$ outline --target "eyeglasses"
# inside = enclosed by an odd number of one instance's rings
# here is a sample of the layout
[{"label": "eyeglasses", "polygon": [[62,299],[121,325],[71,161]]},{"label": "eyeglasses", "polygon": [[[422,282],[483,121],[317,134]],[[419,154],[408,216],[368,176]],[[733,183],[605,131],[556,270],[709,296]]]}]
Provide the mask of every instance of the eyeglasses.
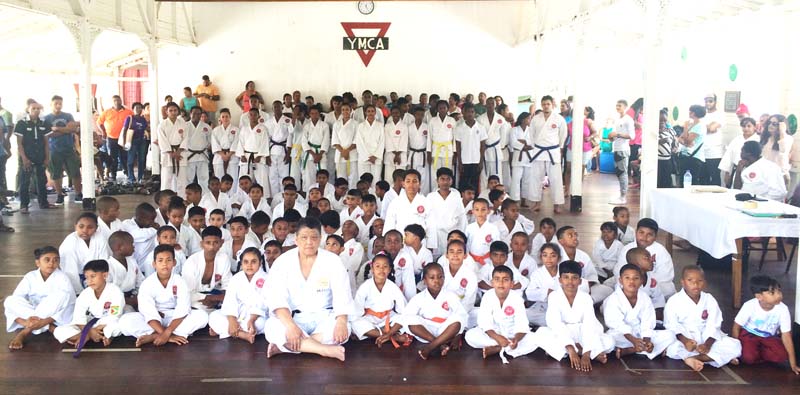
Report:
[{"label": "eyeglasses", "polygon": [[779,126],[780,122],[778,121],[771,121],[767,123],[769,124],[767,125],[775,126]]}]

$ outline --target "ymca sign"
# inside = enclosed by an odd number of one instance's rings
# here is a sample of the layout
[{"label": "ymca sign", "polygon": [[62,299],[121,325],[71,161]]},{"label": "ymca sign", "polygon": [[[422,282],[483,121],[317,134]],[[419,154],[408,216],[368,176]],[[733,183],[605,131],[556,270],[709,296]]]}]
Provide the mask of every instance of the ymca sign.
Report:
[{"label": "ymca sign", "polygon": [[[389,50],[389,38],[385,36],[391,23],[387,22],[377,22],[373,23],[367,22],[341,22],[342,26],[348,36],[343,37],[343,50],[353,50],[357,52],[365,66],[368,66],[372,58],[378,50]],[[362,34],[361,30],[367,30],[378,31],[373,35]],[[355,34],[354,30],[360,30],[359,35]]]}]

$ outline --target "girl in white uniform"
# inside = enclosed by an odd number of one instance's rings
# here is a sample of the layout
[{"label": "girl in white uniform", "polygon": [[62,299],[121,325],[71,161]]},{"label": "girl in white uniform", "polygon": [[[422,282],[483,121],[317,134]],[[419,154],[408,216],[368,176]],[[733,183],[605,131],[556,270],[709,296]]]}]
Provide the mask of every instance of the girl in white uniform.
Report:
[{"label": "girl in white uniform", "polygon": [[355,140],[358,153],[358,170],[359,176],[368,173],[373,174],[373,183],[370,187],[374,187],[374,182],[380,179],[383,162],[385,145],[384,124],[375,117],[376,111],[375,106],[369,105],[366,108],[366,120],[360,123],[357,129]]},{"label": "girl in white uniform", "polygon": [[180,112],[178,105],[173,102],[166,104],[168,117],[158,124],[158,129],[154,136],[153,141],[159,148],[160,153],[161,179],[161,190],[169,189],[177,192],[180,196],[184,196],[187,183],[186,170],[186,158],[182,153],[186,148],[186,135],[187,125],[183,118],[178,116]]},{"label": "girl in white uniform", "polygon": [[408,125],[402,118],[400,114],[400,109],[395,107],[392,110],[390,119],[388,119],[384,127],[385,135],[385,149],[384,162],[385,166],[383,176],[385,180],[390,180],[395,169],[401,169],[405,170],[407,168],[408,134]]},{"label": "girl in white uniform", "polygon": [[259,121],[257,109],[251,108],[249,112],[249,123],[240,126],[239,137],[239,144],[236,150],[236,154],[240,159],[239,163],[241,175],[247,175],[258,184],[263,186],[269,185],[268,170],[265,161],[265,156],[269,156],[266,143],[268,133],[265,125]]},{"label": "girl in white uniform", "polygon": [[104,259],[109,256],[111,252],[106,239],[103,238],[101,234],[97,233],[97,217],[94,213],[84,212],[79,215],[75,224],[75,231],[67,236],[61,244],[59,248],[60,262],[60,267],[70,280],[74,288],[74,294],[79,294],[84,288],[81,277],[85,263],[91,260]]},{"label": "girl in white uniform", "polygon": [[465,311],[467,312],[468,319],[464,328],[467,329],[474,327],[477,323],[477,311],[475,304],[477,296],[478,284],[478,279],[474,268],[465,265],[466,251],[464,243],[459,240],[453,240],[448,243],[447,253],[448,265],[444,267],[444,288],[453,293],[460,299]]},{"label": "girl in white uniform", "polygon": [[218,335],[221,340],[230,337],[238,338],[253,344],[257,335],[263,334],[268,308],[266,304],[266,296],[267,274],[264,258],[258,247],[249,247],[242,252],[238,266],[242,269],[230,279],[221,308],[210,313],[209,318],[210,336]]},{"label": "girl in white uniform", "polygon": [[346,178],[349,185],[356,185],[359,176],[358,167],[358,153],[355,141],[359,123],[355,120],[351,118],[352,110],[350,104],[342,104],[341,109],[341,119],[336,121],[332,126],[333,130],[331,144],[335,150],[336,176]]},{"label": "girl in white uniform", "polygon": [[517,118],[516,126],[511,130],[508,145],[512,148],[511,169],[511,184],[509,187],[509,197],[514,200],[518,201],[531,197],[533,186],[531,179],[533,175],[532,170],[532,165],[533,135],[530,126],[530,122],[531,118],[529,113],[523,112]]},{"label": "girl in white uniform", "polygon": [[406,300],[403,294],[391,279],[392,265],[390,258],[384,254],[379,254],[372,260],[371,267],[372,279],[365,282],[359,287],[354,299],[356,316],[351,322],[353,334],[360,340],[373,337],[378,347],[390,340],[396,348],[401,344],[406,344],[410,339],[409,335],[399,333],[402,327],[398,319],[404,312],[406,304]]},{"label": "girl in white uniform", "polygon": [[59,265],[59,259],[58,250],[51,246],[35,249],[34,254],[37,270],[31,271],[24,276],[11,295],[4,299],[4,311],[6,319],[6,330],[10,333],[20,330],[9,344],[9,348],[13,350],[22,349],[25,338],[31,334],[37,335],[45,332],[57,325],[65,325],[70,322],[74,308],[75,292],[70,280],[64,272],[58,269]]},{"label": "girl in white uniform", "polygon": [[227,174],[231,176],[233,180],[238,180],[239,168],[239,158],[236,154],[236,150],[238,146],[239,131],[237,126],[231,124],[231,116],[230,112],[227,108],[223,108],[219,114],[220,121],[219,125],[214,128],[211,138],[211,144],[214,157],[212,162],[214,174],[217,178],[221,178]]},{"label": "girl in white uniform", "polygon": [[302,178],[304,192],[308,192],[316,180],[317,171],[321,169],[326,169],[327,165],[326,154],[330,149],[331,134],[327,123],[320,119],[320,108],[315,106],[309,109],[310,120],[304,125],[301,141],[301,145],[304,153],[301,165],[303,169]]}]

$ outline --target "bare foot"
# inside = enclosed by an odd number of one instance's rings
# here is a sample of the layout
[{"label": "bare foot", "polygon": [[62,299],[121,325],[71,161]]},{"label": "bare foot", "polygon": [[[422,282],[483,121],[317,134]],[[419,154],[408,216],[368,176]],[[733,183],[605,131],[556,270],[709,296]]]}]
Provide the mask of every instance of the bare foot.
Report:
[{"label": "bare foot", "polygon": [[698,359],[694,357],[689,357],[684,360],[684,361],[693,371],[699,372],[703,369],[704,365],[704,363]]},{"label": "bare foot", "polygon": [[154,332],[153,334],[145,335],[138,338],[137,339],[135,345],[136,347],[140,347],[147,344],[154,342],[157,337],[157,336]]},{"label": "bare foot", "polygon": [[739,365],[740,362],[738,358],[733,358],[735,359],[732,359],[729,363],[732,365]]},{"label": "bare foot", "polygon": [[444,345],[442,346],[441,347],[441,357],[446,357],[450,350],[450,346],[448,345]]},{"label": "bare foot", "polygon": [[606,353],[600,353],[599,355],[595,357],[595,360],[598,361],[603,364],[606,364],[608,360],[608,358]]},{"label": "bare foot", "polygon": [[418,351],[418,355],[424,360],[427,360],[429,357],[432,351],[432,350],[429,345],[427,345]]},{"label": "bare foot", "polygon": [[556,214],[560,214],[562,211],[560,205],[555,205],[554,208],[554,213]]},{"label": "bare foot", "polygon": [[112,342],[111,338],[107,337],[103,337],[102,340],[103,345],[106,347],[108,347],[111,343]]},{"label": "bare foot", "polygon": [[267,352],[266,354],[268,359],[276,355],[283,353],[279,348],[277,345],[270,343],[267,348]]},{"label": "bare foot", "polygon": [[248,332],[241,330],[239,332],[238,330],[236,337],[237,337],[250,343],[250,344],[254,344],[255,338],[255,334],[252,334]]},{"label": "bare foot", "polygon": [[590,353],[588,352],[587,352],[582,354],[580,361],[580,369],[581,371],[588,372],[592,370]]},{"label": "bare foot", "polygon": [[29,332],[27,332],[23,330],[23,331],[18,332],[16,336],[10,341],[9,345],[9,349],[14,350],[19,350],[23,348],[24,339],[26,338]]},{"label": "bare foot", "polygon": [[208,333],[209,331],[209,336],[214,337],[220,336],[210,327],[209,328]]},{"label": "bare foot", "polygon": [[622,349],[618,347],[617,347],[615,351],[615,355],[617,359],[621,359],[622,355]]},{"label": "bare foot", "polygon": [[540,211],[541,207],[541,204],[537,202],[538,203],[534,203],[534,205],[532,207],[532,211],[536,212]]},{"label": "bare foot", "polygon": [[404,346],[408,346],[413,340],[413,339],[410,335],[406,334],[395,334],[393,337],[395,341]]},{"label": "bare foot", "polygon": [[337,359],[343,362],[345,361],[345,348],[341,346],[333,346],[328,349],[328,351],[323,354],[323,356]]},{"label": "bare foot", "polygon": [[494,355],[500,352],[501,348],[499,345],[498,346],[494,346],[488,347],[483,348],[483,358],[485,359],[490,356]]}]

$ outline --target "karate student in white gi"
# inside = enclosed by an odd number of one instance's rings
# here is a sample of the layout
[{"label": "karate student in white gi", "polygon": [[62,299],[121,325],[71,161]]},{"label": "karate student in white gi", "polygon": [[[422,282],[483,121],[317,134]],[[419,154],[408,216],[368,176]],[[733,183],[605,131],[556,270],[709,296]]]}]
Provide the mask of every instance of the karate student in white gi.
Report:
[{"label": "karate student in white gi", "polygon": [[34,254],[37,270],[30,271],[24,276],[11,295],[4,299],[4,310],[6,321],[6,330],[10,333],[18,331],[9,344],[9,349],[14,350],[22,349],[25,339],[32,334],[36,335],[52,330],[58,325],[65,325],[70,322],[74,308],[75,294],[71,281],[63,271],[59,270],[59,257],[58,250],[51,246],[34,249]]},{"label": "karate student in white gi", "polygon": [[280,353],[311,353],[344,361],[345,357],[345,350],[342,346],[349,338],[350,330],[347,317],[355,313],[350,285],[346,271],[338,256],[319,248],[321,233],[319,220],[310,217],[299,221],[296,240],[297,247],[282,254],[271,267],[269,276],[267,304],[271,310],[271,316],[267,321],[265,327],[265,337],[270,344],[267,350],[268,359]]},{"label": "karate student in white gi", "polygon": [[403,233],[406,226],[412,223],[420,224],[426,230],[427,248],[436,248],[437,244],[437,234],[435,230],[433,216],[429,202],[424,196],[419,193],[421,176],[416,170],[411,169],[406,172],[403,183],[403,193],[394,199],[387,209],[386,217],[383,229],[385,233],[393,229]]},{"label": "karate student in white gi", "polygon": [[517,125],[510,132],[509,141],[508,145],[511,150],[511,184],[509,187],[509,197],[514,200],[522,202],[523,207],[528,206],[524,199],[533,197],[533,183],[532,179],[533,137],[530,126],[531,118],[530,114],[526,112],[522,112],[517,118]]},{"label": "karate student in white gi", "polygon": [[619,273],[619,269],[627,263],[626,256],[627,252],[631,249],[637,247],[645,248],[651,254],[651,259],[654,263],[653,268],[652,277],[655,278],[664,297],[668,298],[677,292],[674,283],[674,265],[671,257],[664,246],[656,241],[658,230],[658,224],[653,220],[649,218],[643,218],[637,223],[636,232],[636,241],[632,243],[625,245],[620,252],[618,261],[614,268],[614,274],[618,279]]},{"label": "karate student in white gi", "polygon": [[402,292],[392,280],[393,266],[390,257],[381,252],[372,259],[370,271],[372,278],[367,280],[359,287],[354,299],[355,307],[355,318],[351,319],[352,332],[360,341],[368,338],[375,339],[375,344],[379,347],[390,340],[396,349],[401,344],[408,345],[410,341],[410,335],[400,333],[402,326],[398,319],[404,312],[406,304],[406,300]]},{"label": "karate student in white gi", "polygon": [[267,128],[268,148],[269,154],[266,159],[266,164],[269,170],[270,190],[270,196],[275,196],[282,191],[282,187],[281,183],[283,178],[289,176],[289,170],[291,142],[291,133],[294,129],[291,122],[291,118],[280,113],[282,106],[280,100],[273,102],[273,116],[270,116],[264,124]]},{"label": "karate student in white gi", "polygon": [[604,333],[603,326],[596,318],[591,297],[578,289],[582,282],[580,265],[574,261],[566,261],[559,264],[559,275],[560,289],[553,291],[548,297],[548,304],[546,316],[547,327],[541,327],[536,332],[541,347],[552,357],[557,360],[561,360],[566,354],[569,358],[571,367],[580,371],[592,371],[591,360],[607,363],[607,354],[614,349],[614,342],[611,336]]},{"label": "karate student in white gi", "polygon": [[455,152],[454,139],[454,133],[457,123],[452,117],[448,116],[448,105],[446,101],[440,100],[437,104],[437,116],[433,117],[428,121],[429,131],[429,136],[426,149],[428,153],[431,177],[435,176],[437,170],[441,167],[449,168],[453,171],[453,157]]},{"label": "karate student in white gi", "polygon": [[200,117],[203,111],[199,106],[194,106],[190,112],[190,121],[186,125],[186,150],[183,154],[186,156],[187,168],[186,176],[188,184],[193,182],[196,176],[197,182],[203,189],[204,193],[208,191],[209,163],[207,152],[210,147],[211,137],[211,127],[207,124],[201,121]]},{"label": "karate student in white gi", "polygon": [[741,155],[741,159],[736,167],[743,170],[737,171],[734,182],[734,188],[739,189],[743,192],[766,198],[774,201],[783,202],[787,193],[786,184],[780,167],[773,162],[765,158],[761,157],[761,146],[758,142],[752,141],[748,141],[742,146]]},{"label": "karate student in white gi", "polygon": [[212,162],[214,174],[217,178],[221,178],[228,173],[234,180],[238,180],[239,168],[239,158],[236,154],[236,150],[238,146],[239,132],[239,128],[231,123],[231,114],[229,109],[223,108],[219,113],[220,123],[214,128],[211,138],[211,144],[214,157]]},{"label": "karate student in white gi", "polygon": [[[376,106],[373,102],[374,97],[371,91],[365,90],[362,94],[362,106],[355,109],[353,113],[353,118],[360,123],[366,120],[367,116],[366,111],[369,105]],[[385,122],[385,120],[382,111],[376,111],[376,119],[382,126]]]},{"label": "karate student in white gi", "polygon": [[238,338],[253,344],[257,335],[263,334],[268,308],[266,304],[266,286],[267,276],[265,260],[258,247],[248,247],[241,253],[238,266],[242,269],[230,279],[221,308],[210,313],[209,318],[209,334],[224,339],[230,337]]},{"label": "karate student in white gi", "polygon": [[223,213],[223,220],[226,221],[232,217],[232,210],[230,198],[227,194],[221,191],[221,181],[215,176],[210,176],[208,190],[203,196],[200,202],[199,206],[205,210],[206,214],[206,222],[210,219],[212,212],[217,209],[221,210]]},{"label": "karate student in white gi", "polygon": [[668,300],[664,312],[664,327],[676,334],[677,341],[673,342],[666,350],[668,357],[682,360],[695,371],[701,371],[706,363],[719,368],[728,363],[736,365],[742,350],[740,340],[729,337],[721,331],[722,313],[716,300],[712,295],[703,291],[705,287],[705,278],[702,269],[694,265],[685,266],[682,273],[682,290]]},{"label": "karate student in white gi", "polygon": [[188,257],[182,268],[181,275],[189,288],[192,302],[192,307],[208,313],[216,309],[222,302],[231,277],[230,259],[227,255],[219,253],[222,243],[222,234],[220,228],[209,226],[202,230],[202,249]]},{"label": "karate student in white gi", "polygon": [[579,244],[578,234],[574,227],[570,226],[562,226],[556,233],[556,237],[561,248],[561,257],[562,261],[570,260],[578,262],[582,270],[581,276],[588,284],[589,288],[589,292],[595,304],[601,303],[606,298],[613,293],[613,289],[611,285],[600,284],[597,272],[589,254],[577,248]]},{"label": "karate student in white gi", "polygon": [[473,186],[480,189],[479,181],[484,161],[485,144],[488,137],[487,132],[483,125],[475,120],[475,107],[470,103],[466,103],[462,111],[465,119],[457,125],[454,134],[456,149],[455,159],[459,170],[459,187],[463,189],[467,186]]},{"label": "karate student in white gi", "polygon": [[64,240],[59,247],[60,267],[70,280],[74,288],[74,294],[79,294],[84,288],[81,277],[85,263],[91,260],[100,259],[104,259],[109,256],[111,252],[106,239],[101,234],[97,232],[97,217],[94,213],[88,212],[84,212],[79,215],[75,223],[75,231],[69,234]]},{"label": "karate student in white gi", "polygon": [[260,122],[257,108],[251,108],[249,112],[249,122],[240,126],[239,135],[239,144],[235,154],[240,158],[239,164],[240,168],[239,175],[246,175],[254,179],[257,184],[264,186],[269,185],[269,178],[268,171],[265,161],[265,156],[268,156],[269,152],[267,148],[268,132],[266,126]]},{"label": "karate student in white gi", "polygon": [[186,170],[186,156],[182,154],[186,149],[186,138],[187,124],[183,118],[179,117],[180,109],[176,103],[171,102],[166,105],[167,117],[159,123],[157,132],[154,135],[153,143],[159,147],[161,165],[161,190],[169,189],[177,192],[180,196],[184,196],[185,188],[187,184]]},{"label": "karate student in white gi", "polygon": [[535,334],[530,331],[529,324],[525,312],[524,302],[520,293],[511,292],[514,281],[512,269],[506,266],[502,265],[494,267],[492,274],[492,289],[487,291],[481,300],[477,321],[478,326],[467,331],[465,335],[466,342],[473,348],[482,349],[484,359],[499,352],[503,363],[508,363],[504,353],[515,358],[533,352],[538,346]]},{"label": "karate student in white gi", "polygon": [[[269,116],[267,112],[261,109],[261,102],[260,98],[256,95],[251,95],[249,99],[250,105],[249,109],[256,109],[258,114],[257,118],[259,123],[265,123]],[[238,124],[240,129],[249,124],[250,118],[249,111],[248,111],[241,114]]]},{"label": "karate student in white gi", "polygon": [[136,347],[140,347],[146,344],[153,343],[156,347],[171,343],[182,345],[188,344],[188,337],[198,330],[206,326],[208,322],[208,314],[202,311],[191,309],[191,298],[189,288],[179,274],[174,273],[175,261],[174,247],[168,245],[158,245],[153,252],[155,272],[146,278],[139,290],[138,299],[138,306],[139,312],[123,314],[118,323],[124,335],[136,337]]},{"label": "karate student in white gi", "polygon": [[467,227],[466,218],[466,211],[462,202],[462,197],[458,190],[451,187],[454,181],[452,169],[446,168],[439,168],[436,172],[436,181],[438,186],[437,190],[428,194],[427,198],[431,211],[431,229],[436,232],[437,245],[434,252],[436,257],[442,256],[446,253],[447,239],[447,235],[454,230],[458,230],[462,231]]},{"label": "karate student in white gi", "polygon": [[79,342],[82,332],[87,331],[84,343],[90,341],[101,343],[105,346],[111,345],[111,338],[121,335],[117,319],[123,314],[125,303],[123,292],[114,284],[107,282],[109,274],[109,264],[104,260],[93,260],[86,263],[83,273],[88,287],[82,291],[75,302],[72,320],[69,324],[58,326],[53,332],[54,337],[61,343],[67,342],[68,344],[82,346]]},{"label": "karate student in white gi", "polygon": [[[117,231],[111,235],[108,242],[111,250],[111,254],[106,260],[108,264],[108,277],[107,282],[116,286],[125,294],[126,298],[122,307],[131,306],[134,306],[136,301],[134,295],[144,280],[144,276],[133,256],[134,250],[134,239],[132,235],[124,231]],[[133,311],[132,307],[128,310]]]},{"label": "karate student in white gi", "polygon": [[561,165],[561,149],[567,137],[567,124],[561,115],[553,111],[553,98],[545,95],[541,100],[542,113],[534,116],[531,123],[533,138],[534,148],[531,152],[532,158],[532,194],[531,199],[534,203],[533,210],[538,210],[541,202],[544,179],[547,175],[549,182],[549,187],[553,194],[554,212],[560,214],[561,206],[565,203]]},{"label": "karate student in white gi", "polygon": [[302,142],[305,126],[308,122],[306,117],[308,110],[305,104],[301,104],[291,109],[292,117],[292,138],[291,157],[289,166],[290,168],[289,173],[301,190],[303,186],[302,182],[303,172],[302,163],[305,155]]},{"label": "karate student in white gi", "polygon": [[605,301],[603,305],[603,313],[605,322],[609,329],[606,333],[614,339],[617,358],[636,353],[647,356],[651,360],[658,356],[669,346],[676,341],[674,333],[668,330],[655,330],[656,322],[656,311],[650,298],[642,288],[644,276],[638,266],[631,264],[626,264],[621,270],[619,286]]},{"label": "karate student in white gi", "polygon": [[355,139],[358,155],[358,170],[359,176],[368,173],[373,175],[373,180],[380,179],[383,162],[385,145],[384,124],[375,118],[376,108],[371,105],[366,105],[366,120],[360,123],[358,126]]},{"label": "karate student in white gi", "polygon": [[430,151],[428,147],[429,131],[429,127],[425,120],[425,109],[419,105],[413,108],[413,115],[414,121],[408,124],[408,160],[409,168],[417,171],[422,175],[421,186],[422,193],[426,195],[430,193],[432,189],[430,162],[429,163]]},{"label": "karate student in white gi", "polygon": [[302,176],[303,181],[302,190],[308,192],[315,181],[317,171],[321,169],[326,169],[327,165],[326,155],[330,148],[331,134],[327,123],[321,120],[320,115],[320,108],[317,104],[309,109],[309,122],[306,122],[303,131],[301,141],[302,148],[304,152],[302,162],[303,171]]},{"label": "karate student in white gi", "polygon": [[467,256],[465,243],[457,239],[449,241],[446,255],[448,264],[444,266],[444,288],[449,291],[453,292],[460,300],[468,316],[464,329],[468,329],[477,325],[477,311],[475,304],[477,298],[478,284],[478,279],[476,274],[475,265],[469,265],[466,261]]},{"label": "karate student in white gi", "polygon": [[157,211],[154,207],[147,203],[140,203],[136,208],[135,213],[133,218],[123,221],[122,230],[133,236],[134,246],[134,251],[133,256],[141,272],[145,273],[144,267],[152,267],[152,252],[156,245],[157,231],[154,227]]},{"label": "karate student in white gi", "polygon": [[756,121],[748,117],[740,120],[740,125],[742,130],[741,134],[736,136],[727,146],[718,167],[722,172],[724,186],[728,186],[733,184],[733,175],[740,170],[737,166],[741,160],[741,151],[743,146],[746,141],[760,141],[760,136],[756,131]]},{"label": "karate student in white gi", "polygon": [[592,260],[599,275],[603,280],[613,276],[613,269],[616,265],[618,260],[619,254],[624,245],[617,239],[617,226],[612,222],[608,221],[601,224],[601,237],[596,241],[592,251]]},{"label": "karate student in white gi", "polygon": [[466,226],[465,233],[467,237],[467,251],[472,258],[476,262],[482,267],[489,262],[489,248],[492,242],[500,239],[499,235],[499,231],[496,225],[488,221],[489,207],[489,203],[485,199],[479,198],[473,201],[473,207],[472,212],[475,217],[476,221]]},{"label": "karate student in white gi", "polygon": [[507,149],[510,137],[511,126],[500,114],[496,113],[494,100],[487,100],[485,107],[487,111],[478,117],[478,121],[485,129],[487,133],[487,138],[485,142],[484,165],[480,177],[479,187],[487,186],[488,177],[492,175],[497,175],[501,180],[508,176],[509,166],[509,155]]},{"label": "karate student in white gi", "polygon": [[347,180],[349,185],[355,185],[359,178],[358,161],[358,153],[356,143],[356,136],[359,123],[351,117],[352,111],[351,105],[346,103],[341,105],[341,114],[340,119],[335,121],[332,126],[332,137],[331,141],[332,147],[335,151],[336,173],[337,177],[341,177]]},{"label": "karate student in white gi", "polygon": [[[407,167],[408,147],[409,139],[408,124],[402,119],[399,107],[393,107],[391,114],[391,118],[388,119],[384,127],[385,134],[384,136],[385,154],[383,160],[385,166],[383,175],[384,179],[389,180],[396,169],[401,169],[405,170]],[[376,178],[380,178],[378,174],[374,174]]]}]

